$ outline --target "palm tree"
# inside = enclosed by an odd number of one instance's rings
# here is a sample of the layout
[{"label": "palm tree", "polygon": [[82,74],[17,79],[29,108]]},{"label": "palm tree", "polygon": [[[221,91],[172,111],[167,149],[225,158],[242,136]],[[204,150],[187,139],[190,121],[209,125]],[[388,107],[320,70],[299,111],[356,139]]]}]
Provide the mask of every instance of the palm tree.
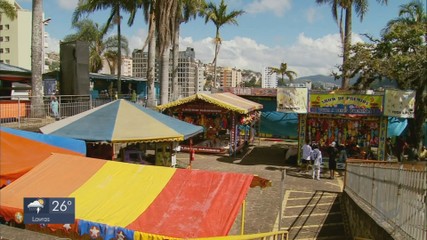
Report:
[{"label": "palm tree", "polygon": [[245,12],[242,10],[235,10],[228,13],[227,10],[227,5],[225,5],[224,0],[222,0],[218,6],[212,2],[208,3],[203,13],[205,17],[205,24],[209,21],[213,22],[216,28],[215,43],[215,53],[213,61],[214,65],[214,76],[213,80],[214,86],[212,87],[216,88],[216,77],[217,59],[221,44],[222,40],[219,32],[220,28],[226,24],[233,24],[238,25],[236,18]]},{"label": "palm tree", "polygon": [[165,104],[168,102],[169,92],[168,88],[169,86],[169,53],[170,47],[176,27],[175,22],[177,12],[178,4],[178,0],[156,0],[154,10],[156,27],[157,51],[161,57],[160,62],[160,66],[161,70],[160,75],[160,104]]},{"label": "palm tree", "polygon": [[43,0],[33,0],[32,5],[32,26],[31,49],[31,64],[32,78],[31,107],[33,111],[34,117],[40,117],[44,115],[43,102],[43,93],[42,70],[44,61],[42,56],[43,54],[43,45],[42,40],[43,36],[42,32],[43,16]]},{"label": "palm tree", "polygon": [[14,20],[17,16],[15,5],[11,4],[5,0],[0,0],[0,20],[1,22],[1,17],[3,13],[11,20]]},{"label": "palm tree", "polygon": [[[338,22],[338,16],[337,11],[339,7],[341,10],[345,10],[345,28],[343,32],[342,27],[342,14],[339,23],[341,38],[342,43],[343,41],[343,53],[342,76],[342,80],[341,89],[349,89],[349,78],[347,62],[349,58],[351,44],[352,24],[352,9],[354,6],[355,12],[362,22],[364,16],[368,9],[368,0],[315,0],[319,4],[330,4],[332,7],[332,13],[334,20]],[[381,4],[387,4],[388,0],[376,0]]]},{"label": "palm tree", "polygon": [[179,93],[178,78],[177,74],[178,70],[179,46],[180,23],[186,23],[193,18],[194,19],[196,18],[197,14],[201,12],[205,4],[204,0],[179,0],[175,22],[175,30],[174,35],[172,41],[172,57],[173,61],[172,70],[172,89],[171,100],[177,100]]},{"label": "palm tree", "polygon": [[[427,15],[424,11],[423,5],[420,0],[415,0],[405,4],[401,5],[399,12],[399,17],[388,22],[386,27],[382,31],[383,36],[392,32],[395,27],[404,26],[417,26],[415,25],[424,26],[427,22]],[[427,32],[425,32],[424,37],[424,41],[427,42]]]},{"label": "palm tree", "polygon": [[284,82],[284,78],[286,75],[291,82],[294,80],[294,75],[295,77],[297,76],[296,72],[293,71],[288,69],[287,64],[288,63],[281,63],[279,68],[271,67],[269,73],[270,74],[275,73],[281,75],[281,78]]},{"label": "palm tree", "polygon": [[[98,10],[103,10],[110,9],[110,14],[107,20],[106,24],[107,28],[113,23],[117,24],[118,45],[121,46],[121,15],[121,11],[130,12],[135,9],[136,1],[105,0],[79,0],[79,3],[73,14],[73,23],[77,22],[83,14],[88,14],[94,12]],[[121,92],[121,47],[118,47],[118,60],[117,87],[117,91],[120,96]],[[133,19],[129,19],[128,23],[130,26]]]}]

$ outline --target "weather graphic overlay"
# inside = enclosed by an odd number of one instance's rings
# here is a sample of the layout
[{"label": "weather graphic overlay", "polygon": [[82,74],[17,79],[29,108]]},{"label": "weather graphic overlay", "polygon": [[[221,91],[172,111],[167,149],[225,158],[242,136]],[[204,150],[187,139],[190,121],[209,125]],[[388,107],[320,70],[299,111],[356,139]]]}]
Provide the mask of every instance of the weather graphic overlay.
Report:
[{"label": "weather graphic overlay", "polygon": [[24,198],[24,224],[70,224],[74,223],[75,217],[75,198]]}]

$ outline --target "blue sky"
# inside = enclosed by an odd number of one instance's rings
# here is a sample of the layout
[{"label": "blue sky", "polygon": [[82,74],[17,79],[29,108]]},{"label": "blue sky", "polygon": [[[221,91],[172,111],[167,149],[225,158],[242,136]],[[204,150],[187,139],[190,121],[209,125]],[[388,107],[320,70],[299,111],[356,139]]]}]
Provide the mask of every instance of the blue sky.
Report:
[{"label": "blue sky", "polygon": [[[225,25],[220,31],[223,41],[218,60],[218,65],[260,71],[267,66],[279,66],[281,62],[287,62],[289,68],[297,73],[298,77],[319,74],[329,75],[332,70],[336,70],[336,65],[341,63],[340,52],[341,46],[338,27],[332,18],[330,5],[317,5],[314,0],[225,0],[229,10],[244,10],[245,14],[238,18],[238,25]],[[59,41],[66,35],[75,32],[71,27],[71,17],[78,0],[44,0],[44,6],[45,18],[53,18],[45,28],[49,35],[49,50],[59,52]],[[215,34],[215,26],[209,21],[206,25],[203,18],[181,25],[181,33],[180,48],[193,47],[197,58],[206,63],[211,62],[214,55],[214,45],[212,39]],[[369,10],[362,22],[353,14],[353,41],[364,41],[360,34],[366,33],[377,36],[389,20],[396,18],[400,5],[409,2],[409,0],[389,0],[387,6],[379,5],[375,0],[369,0]],[[130,41],[130,51],[142,47],[146,37],[147,29],[140,12],[137,16],[135,23],[131,28],[122,23],[122,34]],[[97,22],[102,23],[106,21],[109,11],[97,13],[89,17]],[[31,9],[31,0],[16,0],[24,9]],[[110,32],[111,36],[116,33],[116,28]],[[127,22],[127,16],[125,16],[123,22]]]}]

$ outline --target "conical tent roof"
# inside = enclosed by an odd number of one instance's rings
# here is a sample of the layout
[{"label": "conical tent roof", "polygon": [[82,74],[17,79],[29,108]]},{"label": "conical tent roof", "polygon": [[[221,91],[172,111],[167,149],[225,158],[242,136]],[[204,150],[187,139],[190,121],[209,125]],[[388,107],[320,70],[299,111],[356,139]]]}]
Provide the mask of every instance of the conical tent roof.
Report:
[{"label": "conical tent roof", "polygon": [[203,131],[202,127],[185,122],[125,100],[115,100],[115,101],[62,120],[61,120],[40,128],[43,133],[90,141],[127,142],[148,142],[171,141],[181,141],[197,134]]}]

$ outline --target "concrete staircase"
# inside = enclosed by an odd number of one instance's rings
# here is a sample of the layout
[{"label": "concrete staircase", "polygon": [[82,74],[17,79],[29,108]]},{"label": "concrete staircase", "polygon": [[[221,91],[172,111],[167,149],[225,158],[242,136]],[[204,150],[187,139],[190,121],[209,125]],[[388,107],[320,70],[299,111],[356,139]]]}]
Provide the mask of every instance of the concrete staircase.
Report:
[{"label": "concrete staircase", "polygon": [[287,190],[285,194],[284,205],[281,222],[282,224],[281,230],[285,230],[289,231],[288,239],[293,240],[324,239],[324,240],[341,239],[353,239],[348,236],[343,215],[341,210],[340,193],[319,191],[311,192],[305,191]]}]

